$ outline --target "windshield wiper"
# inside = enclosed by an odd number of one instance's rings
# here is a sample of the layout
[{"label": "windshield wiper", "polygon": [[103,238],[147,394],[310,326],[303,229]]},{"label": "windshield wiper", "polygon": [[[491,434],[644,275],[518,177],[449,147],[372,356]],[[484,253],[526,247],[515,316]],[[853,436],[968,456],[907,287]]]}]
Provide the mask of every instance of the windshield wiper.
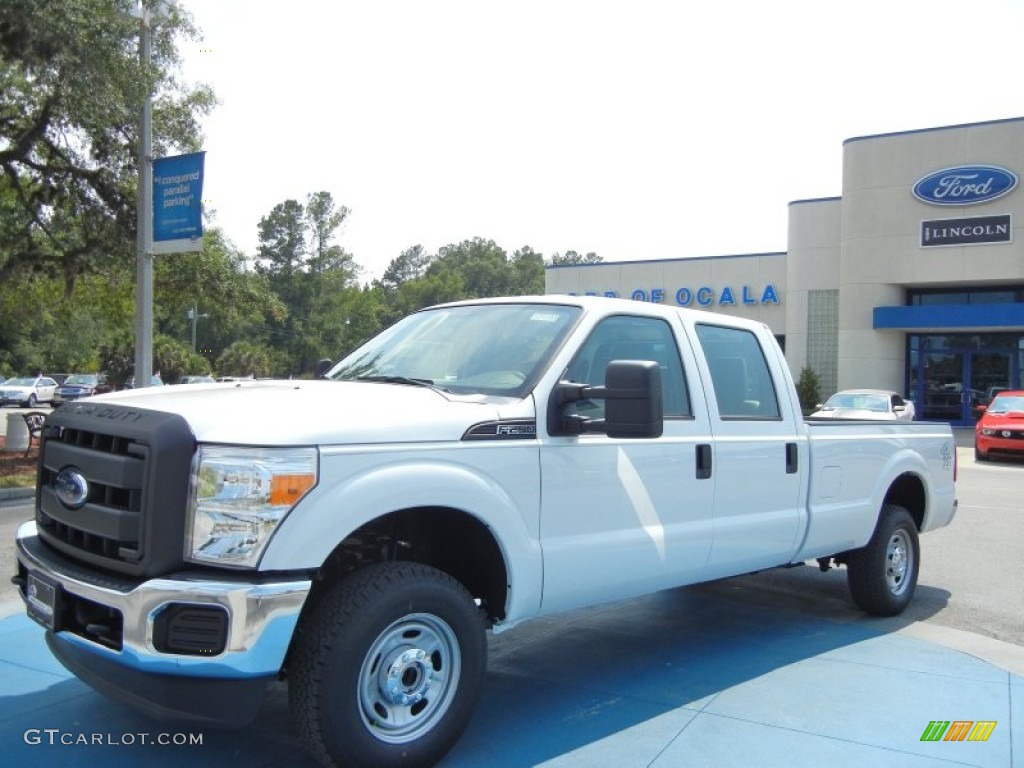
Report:
[{"label": "windshield wiper", "polygon": [[423,378],[418,378],[390,375],[364,375],[353,378],[353,380],[410,385],[418,386],[422,386],[435,389],[444,389],[435,385],[434,380]]}]

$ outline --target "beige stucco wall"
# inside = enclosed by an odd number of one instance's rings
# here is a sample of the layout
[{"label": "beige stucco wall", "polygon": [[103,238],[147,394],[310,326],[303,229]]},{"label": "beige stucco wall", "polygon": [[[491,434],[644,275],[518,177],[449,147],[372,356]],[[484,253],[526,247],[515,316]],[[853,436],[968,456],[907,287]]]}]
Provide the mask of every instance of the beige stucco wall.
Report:
[{"label": "beige stucco wall", "polygon": [[[786,334],[786,255],[780,253],[612,263],[550,268],[546,270],[545,289],[547,294],[611,294],[618,297],[649,301],[655,300],[656,291],[661,293],[659,303],[679,307],[680,289],[688,289],[692,297],[688,307],[750,318],[764,322],[778,334]],[[701,287],[710,289],[709,304],[700,304],[696,298]],[[773,287],[778,303],[763,301],[767,286]],[[731,291],[733,303],[723,303],[726,289]]]},{"label": "beige stucco wall", "polygon": [[839,288],[839,258],[841,231],[841,202],[838,197],[816,200],[796,201],[789,205],[786,308],[786,357],[795,378],[807,363],[808,311],[808,293],[813,290],[833,290]]},{"label": "beige stucco wall", "polygon": [[[905,364],[905,330],[873,330],[873,307],[905,304],[906,289],[968,284],[978,286],[1024,282],[1024,190],[1020,187],[996,200],[968,206],[937,206],[917,200],[911,192],[917,181],[943,168],[983,164],[999,166],[1021,174],[1024,170],[1024,120],[1006,121],[852,139],[844,143],[839,274],[840,300],[840,354],[838,374],[840,388],[868,385],[899,390],[903,387]],[[921,221],[1011,214],[1014,234],[1011,243],[921,248],[920,237]]]}]

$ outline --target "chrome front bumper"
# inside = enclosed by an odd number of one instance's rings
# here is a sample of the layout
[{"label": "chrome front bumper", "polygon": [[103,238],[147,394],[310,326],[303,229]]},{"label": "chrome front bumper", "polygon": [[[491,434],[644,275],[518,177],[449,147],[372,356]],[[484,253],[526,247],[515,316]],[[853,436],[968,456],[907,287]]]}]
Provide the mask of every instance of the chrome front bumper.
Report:
[{"label": "chrome front bumper", "polygon": [[[27,579],[30,574],[49,582],[68,601],[82,600],[118,612],[122,619],[120,648],[113,648],[92,640],[86,632],[62,631],[59,624],[53,634],[58,640],[122,666],[153,674],[208,678],[250,678],[274,676],[280,671],[311,584],[308,579],[260,583],[192,578],[187,574],[178,579],[155,579],[135,584],[119,584],[116,579],[93,574],[84,568],[61,564],[62,558],[49,558],[38,539],[34,521],[20,526],[16,536],[16,550],[23,582],[22,597],[28,603]],[[155,620],[168,606],[218,606],[227,613],[228,626],[224,650],[216,655],[191,655],[163,652],[157,649],[154,639]]]}]

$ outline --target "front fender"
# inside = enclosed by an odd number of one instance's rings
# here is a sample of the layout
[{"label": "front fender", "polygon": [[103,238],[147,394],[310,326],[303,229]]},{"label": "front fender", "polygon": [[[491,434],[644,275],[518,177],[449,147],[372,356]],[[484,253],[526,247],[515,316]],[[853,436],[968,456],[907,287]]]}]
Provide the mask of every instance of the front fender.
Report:
[{"label": "front fender", "polygon": [[351,532],[382,516],[398,510],[422,507],[443,507],[463,511],[479,519],[490,529],[505,559],[511,587],[507,619],[536,612],[540,603],[542,583],[542,560],[539,542],[539,477],[537,449],[474,446],[471,453],[461,446],[450,460],[426,453],[404,455],[381,464],[381,454],[326,453],[322,456],[320,482],[284,520],[269,543],[259,568],[265,572],[320,568],[328,556]]}]

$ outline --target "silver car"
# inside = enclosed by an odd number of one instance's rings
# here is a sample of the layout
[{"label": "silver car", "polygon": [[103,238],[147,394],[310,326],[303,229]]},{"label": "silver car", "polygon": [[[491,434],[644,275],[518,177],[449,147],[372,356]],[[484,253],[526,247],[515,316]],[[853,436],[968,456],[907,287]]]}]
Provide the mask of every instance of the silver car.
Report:
[{"label": "silver car", "polygon": [[915,407],[912,401],[905,400],[897,393],[889,390],[862,389],[858,390],[846,390],[835,393],[823,404],[819,404],[816,411],[811,414],[811,418],[830,418],[913,421],[915,416]]},{"label": "silver car", "polygon": [[33,408],[41,402],[52,403],[58,386],[53,378],[39,376],[41,377],[25,377],[13,378],[0,385],[0,406],[10,404]]}]

